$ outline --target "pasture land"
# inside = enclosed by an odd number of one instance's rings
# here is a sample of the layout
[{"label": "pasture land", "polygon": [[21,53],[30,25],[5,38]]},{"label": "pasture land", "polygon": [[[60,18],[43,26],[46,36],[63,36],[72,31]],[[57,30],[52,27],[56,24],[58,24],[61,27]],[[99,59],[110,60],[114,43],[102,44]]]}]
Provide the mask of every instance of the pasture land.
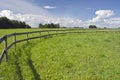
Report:
[{"label": "pasture land", "polygon": [[[98,32],[97,32],[93,30],[80,30],[83,31],[89,31],[92,33],[75,33],[60,35],[49,37],[45,39],[38,39],[29,41],[29,43],[24,42],[22,43],[17,44],[17,49],[15,52],[14,47],[13,48],[9,50],[9,61],[7,62],[3,61],[1,65],[0,66],[0,80],[119,80],[120,78],[120,31],[114,32],[116,31]],[[6,33],[12,33],[17,30],[4,30],[0,30],[0,35],[2,35]],[[32,29],[28,29],[27,31],[32,31]],[[2,49],[2,47],[0,47],[0,52]],[[21,32],[19,29],[18,30],[20,32]],[[21,38],[23,37],[18,37]],[[2,45],[1,43],[0,46]]]}]

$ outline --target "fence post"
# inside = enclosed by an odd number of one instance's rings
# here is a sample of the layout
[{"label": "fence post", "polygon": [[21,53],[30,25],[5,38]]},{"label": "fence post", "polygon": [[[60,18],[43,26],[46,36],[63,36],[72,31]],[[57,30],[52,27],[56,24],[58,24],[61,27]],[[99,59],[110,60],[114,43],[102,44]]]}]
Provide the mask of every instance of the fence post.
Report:
[{"label": "fence post", "polygon": [[14,41],[15,51],[16,49],[16,33],[14,33]]},{"label": "fence post", "polygon": [[6,59],[6,63],[8,61],[8,57],[7,50],[7,35],[5,35],[4,46],[5,53]]}]

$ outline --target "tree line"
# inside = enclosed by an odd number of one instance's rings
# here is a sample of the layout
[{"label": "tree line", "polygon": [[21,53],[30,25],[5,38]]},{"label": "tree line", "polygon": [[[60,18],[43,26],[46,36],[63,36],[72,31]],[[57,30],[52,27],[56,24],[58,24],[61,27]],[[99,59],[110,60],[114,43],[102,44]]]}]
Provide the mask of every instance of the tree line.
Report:
[{"label": "tree line", "polygon": [[31,28],[29,25],[24,22],[15,20],[11,20],[6,17],[0,17],[0,29],[4,29],[15,28]]},{"label": "tree line", "polygon": [[39,27],[40,28],[60,28],[60,25],[58,24],[51,23],[45,24],[41,24],[40,22]]},{"label": "tree line", "polygon": [[[24,22],[15,20],[11,20],[6,17],[0,17],[0,29],[4,29],[15,28],[31,28],[31,26],[30,26]],[[38,26],[38,28],[60,28],[60,24],[56,24],[52,23],[42,24],[40,23]],[[89,28],[97,28],[97,26],[95,25],[89,25]],[[74,28],[75,28],[75,27],[74,26]]]}]

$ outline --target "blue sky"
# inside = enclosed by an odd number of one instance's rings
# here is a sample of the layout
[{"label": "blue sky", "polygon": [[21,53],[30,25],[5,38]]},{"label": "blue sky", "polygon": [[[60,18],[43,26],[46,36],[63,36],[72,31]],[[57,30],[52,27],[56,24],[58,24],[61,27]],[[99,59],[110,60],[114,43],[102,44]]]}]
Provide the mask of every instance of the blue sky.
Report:
[{"label": "blue sky", "polygon": [[62,27],[63,26],[72,27],[74,26],[83,27],[88,27],[88,25],[93,24],[94,24],[100,27],[108,27],[113,28],[120,27],[120,5],[119,7],[120,0],[0,0],[0,16],[5,16],[11,19],[15,19],[24,21],[33,27],[37,27],[39,23],[44,23],[42,24],[49,23],[60,23]]},{"label": "blue sky", "polygon": [[55,9],[47,10],[51,13],[59,16],[66,16],[79,18],[85,20],[91,18],[95,16],[95,11],[98,10],[112,10],[116,11],[116,12],[119,16],[120,11],[119,6],[120,0],[33,0],[32,2],[40,6],[41,7],[45,6],[46,5],[53,6],[57,7]]}]

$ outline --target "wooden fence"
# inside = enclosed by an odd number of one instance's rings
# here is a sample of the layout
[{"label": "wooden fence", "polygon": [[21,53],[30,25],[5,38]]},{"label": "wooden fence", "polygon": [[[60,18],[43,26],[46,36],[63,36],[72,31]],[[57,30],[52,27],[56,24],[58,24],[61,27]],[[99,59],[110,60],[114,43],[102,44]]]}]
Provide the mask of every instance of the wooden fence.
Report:
[{"label": "wooden fence", "polygon": [[[4,36],[0,38],[0,44],[3,43],[4,43],[4,48],[1,54],[0,59],[0,64],[5,56],[5,60],[8,61],[8,51],[14,44],[16,50],[16,44],[22,42],[27,41],[28,42],[30,40],[39,38],[43,38],[48,37],[54,35],[60,34],[73,33],[84,33],[99,32],[120,32],[119,30],[101,30],[87,31],[81,31],[67,30],[44,30],[40,31],[36,31],[28,32],[14,33],[6,35],[4,35]],[[18,41],[16,37],[20,35],[21,36],[22,35],[26,35],[24,39],[20,39]],[[7,40],[11,37],[15,38],[13,40],[9,45],[8,43],[9,41]],[[39,36],[35,36],[31,37],[28,35],[33,34],[35,33],[39,33]],[[41,34],[44,33],[46,34]]]},{"label": "wooden fence", "polygon": [[[6,63],[8,60],[8,51],[14,44],[15,50],[16,48],[16,44],[21,42],[25,41],[29,42],[27,41],[30,40],[38,38],[43,38],[48,37],[54,35],[60,34],[64,34],[70,32],[69,30],[45,30],[41,31],[36,31],[28,32],[14,33],[6,35],[4,35],[4,36],[0,38],[0,44],[4,42],[4,48],[1,54],[0,59],[0,64],[5,56]],[[25,35],[27,36],[23,39],[17,40],[17,38],[15,38],[19,35]],[[12,37],[14,38],[12,42],[8,45],[8,38],[9,38]],[[35,33],[39,33],[39,36],[29,37],[30,34],[34,34]],[[43,35],[40,33],[45,33]]]}]

